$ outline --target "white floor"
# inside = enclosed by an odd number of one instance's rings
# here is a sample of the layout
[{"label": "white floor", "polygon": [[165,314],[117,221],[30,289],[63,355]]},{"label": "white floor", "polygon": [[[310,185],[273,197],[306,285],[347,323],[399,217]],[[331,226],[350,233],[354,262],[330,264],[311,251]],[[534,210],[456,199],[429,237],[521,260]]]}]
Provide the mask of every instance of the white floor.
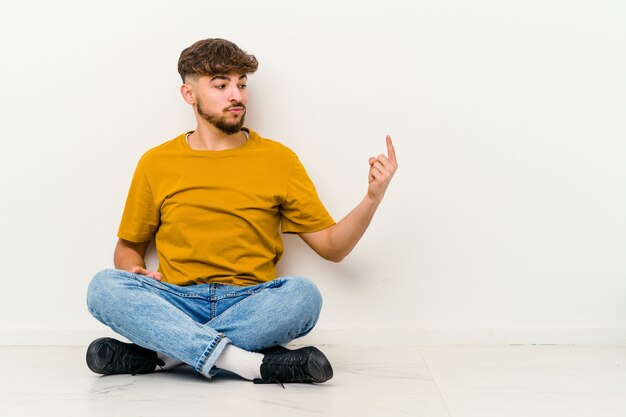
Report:
[{"label": "white floor", "polygon": [[538,417],[626,417],[626,347],[542,346],[463,347],[453,346],[433,347],[403,346],[381,347],[346,346],[320,346],[334,365],[335,378],[322,385],[289,384],[284,389],[277,385],[255,385],[231,375],[219,375],[210,381],[195,374],[188,368],[179,368],[172,372],[133,376],[99,376],[90,372],[84,363],[84,347],[0,347],[0,416],[22,417],[39,416],[87,417],[234,416],[342,416],[515,417],[519,416]]}]

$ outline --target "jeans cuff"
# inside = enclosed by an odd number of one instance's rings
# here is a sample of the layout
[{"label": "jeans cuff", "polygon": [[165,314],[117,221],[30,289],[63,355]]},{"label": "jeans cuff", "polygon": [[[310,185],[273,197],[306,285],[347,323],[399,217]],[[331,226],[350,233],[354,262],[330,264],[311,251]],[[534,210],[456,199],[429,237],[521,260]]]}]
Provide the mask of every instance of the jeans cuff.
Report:
[{"label": "jeans cuff", "polygon": [[222,334],[218,334],[212,341],[206,349],[197,364],[196,371],[206,377],[210,378],[216,374],[218,370],[214,366],[215,362],[220,355],[227,344],[231,343],[230,339],[229,339]]}]

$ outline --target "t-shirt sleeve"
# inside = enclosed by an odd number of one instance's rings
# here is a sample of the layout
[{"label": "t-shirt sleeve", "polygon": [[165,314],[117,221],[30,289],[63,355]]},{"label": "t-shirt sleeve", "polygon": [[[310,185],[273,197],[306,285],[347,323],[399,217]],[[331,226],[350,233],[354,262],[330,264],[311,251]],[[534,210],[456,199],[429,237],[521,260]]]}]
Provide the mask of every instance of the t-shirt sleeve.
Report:
[{"label": "t-shirt sleeve", "polygon": [[153,237],[159,225],[159,211],[156,206],[152,191],[145,170],[146,161],[142,158],[137,165],[128,194],[118,233],[119,238],[133,242],[143,242],[150,241]]},{"label": "t-shirt sleeve", "polygon": [[295,165],[289,177],[285,201],[281,204],[281,229],[283,233],[294,233],[313,232],[321,230],[333,225],[335,222],[322,203],[312,182],[300,161],[296,158]]}]

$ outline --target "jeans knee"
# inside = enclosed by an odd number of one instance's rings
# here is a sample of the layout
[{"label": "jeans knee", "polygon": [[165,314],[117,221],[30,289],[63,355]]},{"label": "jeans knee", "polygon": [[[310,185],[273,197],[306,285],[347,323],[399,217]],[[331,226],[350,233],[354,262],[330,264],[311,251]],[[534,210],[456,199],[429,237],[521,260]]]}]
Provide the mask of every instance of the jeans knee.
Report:
[{"label": "jeans knee", "polygon": [[322,305],[322,297],[320,292],[316,285],[310,280],[304,277],[289,277],[287,283],[289,290],[289,297],[292,301],[292,308],[302,317],[307,317],[310,322],[314,325],[319,317]]},{"label": "jeans knee", "polygon": [[97,273],[92,279],[88,287],[87,294],[87,305],[88,309],[92,315],[96,315],[99,311],[111,301],[111,295],[113,287],[116,281],[116,278],[120,276],[119,271],[114,269],[106,269]]}]

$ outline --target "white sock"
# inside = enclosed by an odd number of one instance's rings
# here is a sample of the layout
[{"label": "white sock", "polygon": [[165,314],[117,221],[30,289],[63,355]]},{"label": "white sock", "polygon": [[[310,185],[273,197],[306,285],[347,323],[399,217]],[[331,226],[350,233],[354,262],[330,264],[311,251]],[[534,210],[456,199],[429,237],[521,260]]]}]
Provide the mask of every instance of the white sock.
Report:
[{"label": "white sock", "polygon": [[172,358],[163,354],[159,352],[157,352],[158,358],[164,361],[165,365],[157,367],[157,370],[162,370],[164,371],[172,369],[180,365],[184,364],[184,362],[174,358]]},{"label": "white sock", "polygon": [[228,343],[214,364],[218,368],[230,371],[248,380],[259,379],[261,378],[261,366],[264,355],[259,353],[247,351]]}]

